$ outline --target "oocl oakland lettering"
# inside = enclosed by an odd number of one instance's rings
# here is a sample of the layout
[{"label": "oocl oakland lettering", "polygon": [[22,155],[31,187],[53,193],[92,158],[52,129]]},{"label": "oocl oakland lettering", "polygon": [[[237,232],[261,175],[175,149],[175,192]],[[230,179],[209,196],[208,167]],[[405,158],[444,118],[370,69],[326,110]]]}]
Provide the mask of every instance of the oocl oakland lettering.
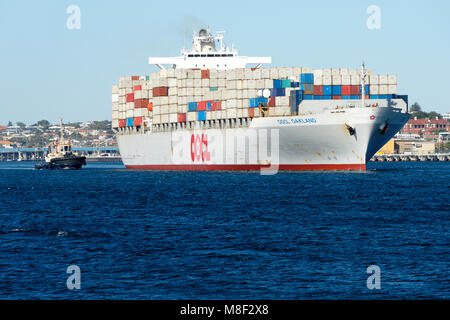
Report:
[{"label": "oocl oakland lettering", "polygon": [[192,134],[191,137],[191,158],[192,162],[207,162],[211,160],[211,156],[209,151],[208,150],[208,138],[207,134]]}]

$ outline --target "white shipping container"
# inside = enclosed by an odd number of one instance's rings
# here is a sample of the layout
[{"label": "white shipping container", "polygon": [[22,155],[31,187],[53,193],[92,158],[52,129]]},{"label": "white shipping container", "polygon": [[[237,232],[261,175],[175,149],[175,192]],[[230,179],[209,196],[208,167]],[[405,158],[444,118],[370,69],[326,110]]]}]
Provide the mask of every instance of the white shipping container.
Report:
[{"label": "white shipping container", "polygon": [[119,102],[119,95],[117,94],[112,94],[112,102],[114,103]]},{"label": "white shipping container", "polygon": [[[342,79],[340,75],[333,75],[332,78],[332,85],[342,85]],[[335,70],[337,69],[332,69]]]},{"label": "white shipping container", "polygon": [[169,113],[177,113],[178,111],[178,104],[174,103],[175,104],[169,104]]},{"label": "white shipping container", "polygon": [[380,94],[379,85],[372,85],[374,84],[370,85],[370,89],[369,87],[370,93],[372,95],[376,95]]},{"label": "white shipping container", "polygon": [[171,113],[169,116],[169,123],[176,123],[178,119],[178,117],[177,113]]},{"label": "white shipping container", "polygon": [[218,80],[216,79],[210,79],[209,82],[210,82],[209,85],[211,87],[218,87]]},{"label": "white shipping container", "polygon": [[161,123],[169,123],[169,114],[162,114],[161,117]]},{"label": "white shipping container", "polygon": [[397,85],[397,75],[389,75],[388,78],[388,84],[391,85]]},{"label": "white shipping container", "polygon": [[335,69],[337,68],[332,68],[331,70],[331,74],[334,78],[336,75],[336,77],[341,75],[340,70],[339,68]]},{"label": "white shipping container", "polygon": [[388,94],[397,94],[397,85],[389,85],[388,88]]},{"label": "white shipping container", "polygon": [[270,71],[270,79],[278,79],[278,70],[275,68],[271,68]]},{"label": "white shipping container", "polygon": [[118,111],[113,111],[112,113],[112,117],[113,121],[115,119],[120,119],[120,115]]},{"label": "white shipping container", "polygon": [[323,76],[319,75],[315,76],[317,75],[314,75],[314,85],[323,85]]},{"label": "white shipping container", "polygon": [[322,81],[323,85],[332,85],[332,77],[330,76],[325,76],[327,75],[323,76]]},{"label": "white shipping container", "polygon": [[388,75],[380,75],[379,78],[379,84],[382,85],[388,85]]},{"label": "white shipping container", "polygon": [[342,85],[351,85],[351,76],[349,75],[342,75],[341,77],[342,81]]},{"label": "white shipping container", "polygon": [[172,90],[172,87],[177,87],[177,79],[175,78],[168,78],[168,85]]},{"label": "white shipping container", "polygon": [[162,116],[164,114],[169,114],[169,105],[167,104],[163,104],[165,105],[161,105],[161,112]]},{"label": "white shipping container", "polygon": [[229,108],[231,109],[227,109],[226,112],[227,112],[226,117],[229,118],[236,118],[237,116],[237,109],[235,108]]},{"label": "white shipping container", "polygon": [[133,118],[134,116],[134,110],[127,110],[126,114],[126,118]]},{"label": "white shipping container", "polygon": [[380,95],[384,95],[388,94],[388,85],[380,85],[379,88],[379,93]]},{"label": "white shipping container", "polygon": [[270,69],[262,69],[261,72],[261,78],[264,79],[270,79]]},{"label": "white shipping container", "polygon": [[176,97],[169,97],[169,106],[175,106],[175,111],[170,111],[169,109],[169,113],[176,112],[176,105],[178,104],[178,100],[177,102],[178,98]]},{"label": "white shipping container", "polygon": [[351,85],[359,85],[361,84],[360,77],[359,75],[354,76],[353,74],[351,77]]},{"label": "white shipping container", "polygon": [[283,96],[279,97],[275,97],[275,102],[276,106],[289,106],[289,96]]},{"label": "white shipping container", "polygon": [[370,84],[373,85],[379,85],[379,76],[377,75],[371,75],[370,78]]},{"label": "white shipping container", "polygon": [[112,122],[112,128],[119,128],[119,120],[117,119],[113,119]]},{"label": "white shipping container", "polygon": [[249,80],[253,79],[253,71],[252,73],[251,69],[246,68],[244,72],[244,79]]},{"label": "white shipping container", "polygon": [[197,119],[197,112],[187,112],[187,121],[196,121]]},{"label": "white shipping container", "polygon": [[210,80],[208,79],[202,79],[201,82],[202,87],[207,88],[211,87],[210,86]]},{"label": "white shipping container", "polygon": [[153,114],[158,115],[162,114],[161,113],[161,107],[159,105],[155,105],[154,107],[153,105]]},{"label": "white shipping container", "polygon": [[194,96],[202,96],[202,94],[203,92],[201,87],[195,87],[194,90]]},{"label": "white shipping container", "polygon": [[155,124],[161,124],[161,117],[160,115],[156,115],[154,114],[152,118],[152,123]]}]

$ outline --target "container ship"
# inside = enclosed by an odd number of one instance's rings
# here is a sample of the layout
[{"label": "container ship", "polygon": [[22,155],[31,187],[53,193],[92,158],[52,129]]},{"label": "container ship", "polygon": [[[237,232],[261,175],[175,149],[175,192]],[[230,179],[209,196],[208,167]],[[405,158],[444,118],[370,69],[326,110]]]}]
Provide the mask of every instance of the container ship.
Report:
[{"label": "container ship", "polygon": [[366,164],[376,152],[400,130],[408,120],[408,96],[397,94],[397,78],[395,74],[379,75],[365,68],[364,64],[358,69],[335,68],[315,69],[304,67],[268,68],[264,66],[272,63],[271,57],[253,57],[239,56],[236,48],[226,46],[223,41],[223,31],[212,34],[207,28],[193,35],[192,50],[183,49],[178,57],[150,57],[148,63],[158,67],[160,71],[141,76],[122,76],[112,88],[112,127],[117,136],[120,152],[124,165],[131,169],[200,171],[227,170],[260,171],[269,174],[283,170],[366,170]]}]

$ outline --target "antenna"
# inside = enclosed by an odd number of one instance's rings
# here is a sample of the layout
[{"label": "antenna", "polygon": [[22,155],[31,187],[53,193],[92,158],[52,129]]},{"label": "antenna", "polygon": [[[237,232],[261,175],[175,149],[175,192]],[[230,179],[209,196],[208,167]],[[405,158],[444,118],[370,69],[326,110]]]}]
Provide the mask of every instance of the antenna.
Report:
[{"label": "antenna", "polygon": [[365,105],[365,84],[366,76],[367,74],[365,68],[365,64],[363,60],[361,70],[361,95],[362,106],[364,109]]}]

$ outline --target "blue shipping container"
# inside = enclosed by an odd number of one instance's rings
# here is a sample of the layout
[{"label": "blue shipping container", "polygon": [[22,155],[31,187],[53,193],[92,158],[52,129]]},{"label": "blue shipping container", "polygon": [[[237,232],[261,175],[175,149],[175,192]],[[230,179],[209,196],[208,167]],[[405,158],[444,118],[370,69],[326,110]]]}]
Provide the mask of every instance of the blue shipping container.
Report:
[{"label": "blue shipping container", "polygon": [[202,121],[206,120],[206,111],[199,111],[197,114],[197,119],[198,121]]},{"label": "blue shipping container", "polygon": [[313,100],[313,95],[304,95],[304,99],[307,100]]},{"label": "blue shipping container", "polygon": [[379,95],[370,95],[370,99],[379,99]]},{"label": "blue shipping container", "polygon": [[273,87],[276,88],[282,88],[282,80],[273,80]]},{"label": "blue shipping container", "polygon": [[134,124],[133,118],[127,118],[127,126],[132,127]]},{"label": "blue shipping container", "polygon": [[314,98],[314,100],[322,100],[323,99],[322,96],[315,95]]},{"label": "blue shipping container", "polygon": [[314,82],[314,75],[311,73],[304,73],[300,75],[300,82],[303,83],[313,84]]},{"label": "blue shipping container", "polygon": [[361,99],[361,96],[357,95],[352,95],[351,98],[352,99],[356,100]]},{"label": "blue shipping container", "polygon": [[341,85],[333,85],[332,88],[332,95],[337,96],[341,95],[342,93],[342,89]]},{"label": "blue shipping container", "polygon": [[348,100],[351,99],[351,96],[349,95],[346,95],[342,96],[343,101],[344,100]]},{"label": "blue shipping container", "polygon": [[259,98],[253,98],[249,99],[249,107],[251,108],[260,107],[258,106],[262,103],[265,107],[267,104],[267,98],[261,97]]},{"label": "blue shipping container", "polygon": [[304,100],[304,92],[301,90],[296,90],[297,94],[296,92],[296,105],[298,106],[301,102],[302,101]]},{"label": "blue shipping container", "polygon": [[188,105],[188,111],[191,112],[197,111],[197,103],[195,102],[189,102]]},{"label": "blue shipping container", "polygon": [[207,102],[207,110],[210,111],[211,111],[212,105],[212,103],[211,102]]},{"label": "blue shipping container", "polygon": [[271,91],[271,97],[281,96],[285,96],[285,88],[273,88]]},{"label": "blue shipping container", "polygon": [[300,89],[304,91],[308,91],[313,92],[314,90],[314,85],[312,84],[301,84],[300,87]]},{"label": "blue shipping container", "polygon": [[[370,94],[370,85],[365,85],[365,94],[368,95]],[[362,94],[362,90],[360,89],[362,89],[361,85],[359,86],[360,94]]]},{"label": "blue shipping container", "polygon": [[322,98],[323,96],[322,100],[331,100],[332,98],[332,96],[330,95],[323,95]]},{"label": "blue shipping container", "polygon": [[324,85],[323,88],[323,95],[326,96],[331,96],[332,94],[332,86],[330,85]]},{"label": "blue shipping container", "polygon": [[300,87],[300,83],[298,82],[291,82],[291,87],[296,88]]}]

